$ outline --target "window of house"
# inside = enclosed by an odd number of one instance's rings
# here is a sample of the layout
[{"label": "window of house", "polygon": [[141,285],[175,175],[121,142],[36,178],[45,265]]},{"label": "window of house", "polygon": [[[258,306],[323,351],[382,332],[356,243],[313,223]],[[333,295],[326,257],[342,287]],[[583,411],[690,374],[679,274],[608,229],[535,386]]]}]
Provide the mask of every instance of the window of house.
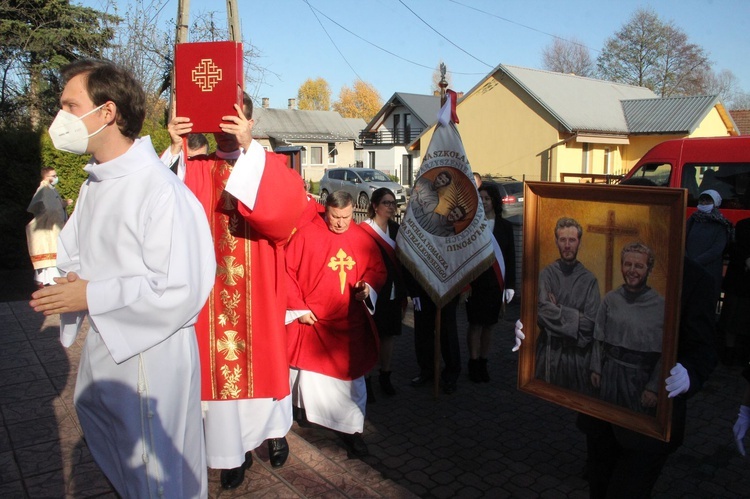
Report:
[{"label": "window of house", "polygon": [[308,164],[307,159],[307,153],[306,149],[302,149],[300,152],[300,157],[301,163],[302,165],[306,165]]},{"label": "window of house", "polygon": [[323,147],[317,146],[309,148],[311,149],[311,163],[309,164],[316,165],[323,165],[322,148]]},{"label": "window of house", "polygon": [[404,143],[408,143],[411,142],[411,135],[412,117],[410,113],[404,113]]},{"label": "window of house", "polygon": [[334,164],[336,163],[337,151],[336,144],[334,143],[328,143],[328,163],[330,164]]},{"label": "window of house", "polygon": [[371,168],[375,168],[375,153],[374,151],[370,151],[368,154],[369,158],[368,157],[369,161],[368,167]]}]

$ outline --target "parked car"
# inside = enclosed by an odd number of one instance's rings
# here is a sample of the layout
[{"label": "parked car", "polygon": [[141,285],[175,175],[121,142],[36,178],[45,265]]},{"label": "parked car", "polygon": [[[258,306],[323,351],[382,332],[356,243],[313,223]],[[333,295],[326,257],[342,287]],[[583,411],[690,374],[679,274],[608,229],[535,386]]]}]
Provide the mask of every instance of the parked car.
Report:
[{"label": "parked car", "polygon": [[519,181],[511,177],[503,177],[501,178],[483,180],[483,182],[495,184],[499,190],[503,205],[502,216],[506,219],[513,217],[523,215],[524,189],[524,185],[523,181]]},{"label": "parked car", "polygon": [[333,168],[326,171],[320,181],[319,188],[320,202],[324,203],[329,194],[338,190],[344,190],[348,192],[360,208],[368,206],[372,192],[381,187],[389,188],[393,193],[399,206],[405,204],[406,200],[404,187],[393,181],[381,171],[369,168]]},{"label": "parked car", "polygon": [[625,177],[627,179],[648,179],[658,186],[686,188],[688,194],[686,216],[689,217],[697,208],[699,194],[708,189],[716,190],[722,197],[721,213],[733,223],[750,216],[750,137],[746,136],[731,137],[688,138],[669,140],[656,145],[644,155]]}]

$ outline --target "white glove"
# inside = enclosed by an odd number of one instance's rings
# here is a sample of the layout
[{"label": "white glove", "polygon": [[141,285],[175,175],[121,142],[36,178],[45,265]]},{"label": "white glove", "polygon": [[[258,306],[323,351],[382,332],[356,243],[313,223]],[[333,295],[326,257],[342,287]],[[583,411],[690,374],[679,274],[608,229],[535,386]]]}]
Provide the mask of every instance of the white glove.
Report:
[{"label": "white glove", "polygon": [[671,376],[665,379],[668,394],[668,398],[672,398],[688,391],[690,387],[690,379],[687,370],[678,362],[670,371]]},{"label": "white glove", "polygon": [[510,303],[514,296],[515,292],[513,289],[505,289],[503,295],[503,299],[505,303]]},{"label": "white glove", "polygon": [[750,406],[741,405],[737,420],[733,427],[733,429],[735,440],[738,450],[742,456],[746,456],[743,440],[750,425]]},{"label": "white glove", "polygon": [[516,352],[520,349],[522,342],[525,338],[525,335],[522,330],[523,329],[523,325],[521,321],[517,320],[515,324],[514,335],[515,333],[515,346],[512,348],[512,352]]},{"label": "white glove", "polygon": [[415,312],[416,311],[421,311],[421,305],[420,298],[418,297],[413,297],[412,300]]}]

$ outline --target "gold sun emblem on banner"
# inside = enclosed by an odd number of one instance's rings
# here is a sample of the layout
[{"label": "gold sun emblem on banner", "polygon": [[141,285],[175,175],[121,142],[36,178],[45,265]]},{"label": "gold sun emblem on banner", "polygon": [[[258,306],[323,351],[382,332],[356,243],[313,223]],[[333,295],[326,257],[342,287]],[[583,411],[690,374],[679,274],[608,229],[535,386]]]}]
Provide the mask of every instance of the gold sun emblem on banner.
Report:
[{"label": "gold sun emblem on banner", "polygon": [[339,249],[335,257],[331,257],[327,266],[334,271],[339,270],[339,274],[341,293],[343,295],[345,290],[346,276],[346,270],[352,270],[352,269],[356,263],[352,258],[345,253],[343,249]]},{"label": "gold sun emblem on banner", "polygon": [[212,59],[202,59],[198,66],[193,69],[191,73],[192,81],[204,92],[211,92],[216,85],[221,81],[223,72],[222,69],[215,65]]}]

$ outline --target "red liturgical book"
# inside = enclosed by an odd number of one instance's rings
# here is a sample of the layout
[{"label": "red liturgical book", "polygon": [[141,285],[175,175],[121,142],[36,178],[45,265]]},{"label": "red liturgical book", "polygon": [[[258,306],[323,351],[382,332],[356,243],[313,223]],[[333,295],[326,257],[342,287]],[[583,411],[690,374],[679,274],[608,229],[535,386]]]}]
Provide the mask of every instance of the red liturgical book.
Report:
[{"label": "red liturgical book", "polygon": [[243,70],[243,52],[241,43],[231,41],[215,42],[181,43],[175,46],[175,91],[177,116],[190,118],[193,124],[193,132],[202,132],[206,133],[221,132],[219,126],[223,116],[236,114],[233,104],[242,105],[244,85]]}]

